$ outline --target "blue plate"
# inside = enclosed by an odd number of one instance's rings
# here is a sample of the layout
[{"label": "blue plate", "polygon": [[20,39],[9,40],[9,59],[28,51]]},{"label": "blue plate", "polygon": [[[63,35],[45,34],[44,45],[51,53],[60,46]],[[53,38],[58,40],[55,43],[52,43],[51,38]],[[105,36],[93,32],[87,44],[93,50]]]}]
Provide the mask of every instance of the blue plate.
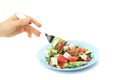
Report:
[{"label": "blue plate", "polygon": [[91,58],[93,59],[86,64],[86,65],[78,67],[73,68],[61,69],[53,67],[52,68],[49,64],[48,66],[48,63],[45,59],[45,54],[46,48],[51,47],[51,44],[46,45],[39,50],[38,54],[38,58],[39,60],[42,64],[43,65],[48,68],[53,70],[62,71],[72,71],[81,70],[89,67],[96,63],[98,59],[98,52],[97,48],[92,45],[85,42],[75,41],[66,41],[69,43],[75,45],[80,45],[86,48],[91,52],[93,53],[91,54],[93,58]]}]

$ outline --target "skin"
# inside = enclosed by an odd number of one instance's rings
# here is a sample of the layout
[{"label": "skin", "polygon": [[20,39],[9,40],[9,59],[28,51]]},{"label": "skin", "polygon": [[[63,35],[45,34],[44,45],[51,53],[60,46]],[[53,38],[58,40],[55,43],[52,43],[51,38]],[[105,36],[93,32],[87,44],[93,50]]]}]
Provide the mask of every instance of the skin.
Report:
[{"label": "skin", "polygon": [[36,25],[37,27],[41,27],[41,24],[33,18],[29,16],[25,15],[27,17],[25,19],[21,19],[17,18],[16,14],[13,15],[6,20],[0,23],[0,36],[3,37],[12,37],[19,34],[23,32],[26,32],[28,35],[28,37],[31,37],[32,33],[36,36],[39,37],[41,32],[37,30],[30,25],[32,23]]}]

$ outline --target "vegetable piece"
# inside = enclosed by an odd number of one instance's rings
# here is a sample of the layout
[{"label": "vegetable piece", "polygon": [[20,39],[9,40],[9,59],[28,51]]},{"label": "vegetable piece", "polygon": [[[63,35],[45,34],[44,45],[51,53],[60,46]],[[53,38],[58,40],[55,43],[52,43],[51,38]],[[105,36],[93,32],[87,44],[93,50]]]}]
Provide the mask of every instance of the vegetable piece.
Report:
[{"label": "vegetable piece", "polygon": [[55,65],[49,62],[48,63],[49,65],[53,67],[55,67]]},{"label": "vegetable piece", "polygon": [[78,57],[72,56],[69,58],[70,63],[71,62],[76,62],[78,59]]},{"label": "vegetable piece", "polygon": [[65,52],[63,56],[68,59],[70,59],[71,55],[67,52]]},{"label": "vegetable piece", "polygon": [[52,46],[51,48],[47,48],[45,56],[48,57],[52,56],[56,54],[57,54],[57,50],[55,50]]},{"label": "vegetable piece", "polygon": [[56,49],[60,54],[63,50],[64,52],[64,45],[67,43],[63,40],[59,41],[60,42],[56,45]]},{"label": "vegetable piece", "polygon": [[49,57],[45,57],[47,62],[51,62],[51,58]]},{"label": "vegetable piece", "polygon": [[69,61],[61,54],[59,54],[58,58],[57,56],[58,63],[67,63]]},{"label": "vegetable piece", "polygon": [[84,48],[80,48],[82,47],[78,48],[78,53],[86,53],[86,49]]},{"label": "vegetable piece", "polygon": [[82,66],[88,63],[89,62],[83,61],[79,61],[75,62],[70,62],[68,63],[74,67]]},{"label": "vegetable piece", "polygon": [[66,63],[62,66],[65,68],[70,68],[68,63]]},{"label": "vegetable piece", "polygon": [[51,59],[51,63],[55,65],[58,64],[57,58],[56,57],[52,57]]},{"label": "vegetable piece", "polygon": [[88,52],[87,55],[88,55],[91,60],[92,58],[91,52]]},{"label": "vegetable piece", "polygon": [[55,67],[60,69],[60,67],[58,63]]},{"label": "vegetable piece", "polygon": [[90,57],[89,56],[85,54],[81,54],[80,56],[82,60],[86,61],[90,61]]},{"label": "vegetable piece", "polygon": [[74,62],[64,63],[63,67],[66,68],[72,68],[82,66],[88,63],[89,62],[83,61],[76,61],[78,62]]},{"label": "vegetable piece", "polygon": [[58,43],[61,39],[62,38],[57,38],[59,37],[55,38],[52,42],[52,45],[54,49]]}]

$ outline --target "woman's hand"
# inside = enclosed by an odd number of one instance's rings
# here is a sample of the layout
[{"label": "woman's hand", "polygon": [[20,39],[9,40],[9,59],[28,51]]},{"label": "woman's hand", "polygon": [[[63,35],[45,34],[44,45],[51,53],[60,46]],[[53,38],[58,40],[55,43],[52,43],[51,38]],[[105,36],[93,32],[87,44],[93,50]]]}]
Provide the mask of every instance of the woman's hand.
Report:
[{"label": "woman's hand", "polygon": [[19,19],[16,15],[15,13],[14,15],[9,18],[1,23],[0,24],[0,36],[5,37],[10,37],[14,36],[23,32],[27,32],[28,33],[28,37],[31,37],[32,33],[37,36],[40,36],[40,31],[37,30],[30,25],[32,23],[33,23],[37,26],[39,27],[42,25],[40,23],[31,17],[30,16],[26,16],[26,18],[24,19]]}]

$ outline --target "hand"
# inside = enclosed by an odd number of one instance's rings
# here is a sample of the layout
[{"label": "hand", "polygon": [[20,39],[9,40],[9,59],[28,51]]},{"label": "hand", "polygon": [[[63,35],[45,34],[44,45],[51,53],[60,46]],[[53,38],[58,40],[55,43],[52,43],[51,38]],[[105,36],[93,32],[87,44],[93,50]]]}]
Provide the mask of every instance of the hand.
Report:
[{"label": "hand", "polygon": [[31,26],[30,24],[33,23],[37,26],[39,27],[42,25],[40,23],[31,17],[26,15],[26,18],[25,19],[21,19],[17,18],[16,14],[15,14],[9,18],[1,23],[0,24],[0,36],[5,37],[10,37],[14,36],[23,32],[27,32],[28,33],[28,37],[31,37],[32,33],[37,36],[41,36],[40,35],[41,32],[40,32]]}]

